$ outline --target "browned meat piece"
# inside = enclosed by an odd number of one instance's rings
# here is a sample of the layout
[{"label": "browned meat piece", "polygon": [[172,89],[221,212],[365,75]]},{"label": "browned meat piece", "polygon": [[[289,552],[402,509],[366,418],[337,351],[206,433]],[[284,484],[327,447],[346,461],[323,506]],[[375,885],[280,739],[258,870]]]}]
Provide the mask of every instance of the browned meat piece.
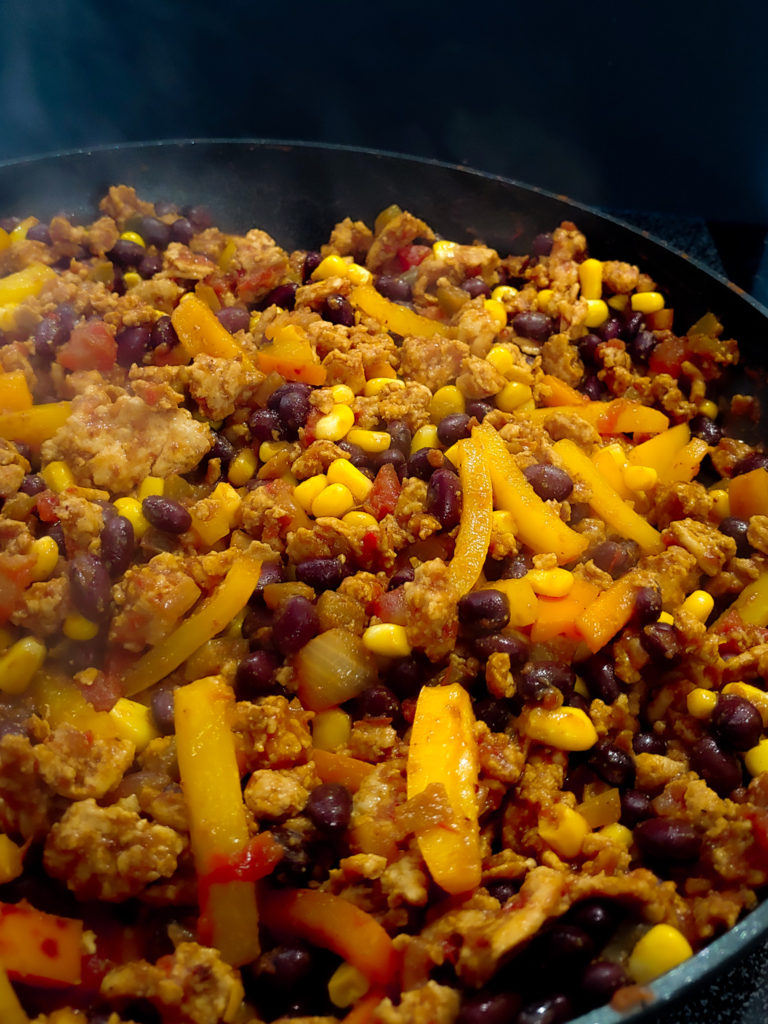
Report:
[{"label": "browned meat piece", "polygon": [[4,439],[0,439],[0,498],[7,498],[16,493],[23,479],[25,474],[29,472],[29,461],[20,454],[15,446]]},{"label": "browned meat piece", "polygon": [[167,248],[163,255],[163,268],[166,275],[171,277],[192,280],[202,280],[209,276],[216,268],[216,264],[201,253],[195,253],[187,246],[173,241]]},{"label": "browned meat piece", "polygon": [[401,350],[401,363],[400,372],[402,377],[425,385],[433,392],[443,386],[454,382],[461,369],[462,361],[469,353],[469,347],[466,343],[456,340],[439,338],[425,339],[405,338]]},{"label": "browned meat piece", "polygon": [[162,553],[152,558],[148,564],[131,567],[113,589],[113,597],[117,611],[110,624],[110,640],[130,650],[141,651],[147,644],[154,645],[167,636],[183,616],[195,603],[200,595],[200,590],[179,558],[169,553]]},{"label": "browned meat piece", "polygon": [[581,380],[584,374],[584,368],[576,347],[570,341],[566,334],[557,334],[551,336],[542,347],[542,368],[544,372],[558,377],[571,386],[577,385]]},{"label": "browned meat piece", "polygon": [[101,798],[116,787],[133,761],[134,755],[134,744],[128,740],[112,739],[103,739],[67,725],[61,725],[33,749],[41,777],[55,794],[71,800],[77,800],[89,797]]},{"label": "browned meat piece", "polygon": [[68,576],[60,575],[45,581],[33,583],[24,590],[19,607],[11,615],[10,620],[14,625],[31,630],[41,636],[49,636],[60,631],[63,622],[70,609],[69,594],[70,590]]},{"label": "browned meat piece", "polygon": [[448,578],[448,568],[442,560],[435,559],[424,563],[416,568],[414,580],[405,584],[404,591],[408,613],[407,631],[409,642],[415,647],[424,651],[430,659],[437,661],[452,649],[458,629],[458,617],[455,591]]},{"label": "browned meat piece", "polygon": [[373,240],[373,233],[363,221],[354,221],[347,217],[342,221],[334,226],[328,243],[322,247],[321,251],[323,256],[334,253],[344,256],[351,256],[358,262],[363,263]]},{"label": "browned meat piece", "polygon": [[312,744],[308,723],[312,715],[304,710],[296,700],[290,702],[281,696],[264,697],[259,703],[237,702],[233,729],[242,769],[245,774],[260,768],[290,768],[307,762]]},{"label": "browned meat piece", "polygon": [[188,370],[187,381],[190,395],[197,403],[204,415],[214,421],[223,419],[232,414],[239,405],[246,404],[251,400],[253,391],[263,378],[263,374],[237,359],[221,359],[202,354],[196,356]]},{"label": "browned meat piece", "polygon": [[403,994],[399,1003],[396,1007],[389,998],[385,998],[374,1011],[373,1020],[382,1024],[453,1024],[459,1014],[460,998],[458,990],[437,983],[433,980],[428,980],[425,985]]},{"label": "browned meat piece", "polygon": [[702,572],[709,576],[715,576],[722,570],[726,563],[736,553],[736,542],[715,527],[690,518],[684,518],[671,523],[665,532],[665,538],[672,537],[675,543],[683,547],[696,558],[697,563]]},{"label": "browned meat piece", "polygon": [[102,212],[116,221],[122,227],[125,221],[137,215],[153,216],[155,212],[153,204],[139,199],[134,188],[125,185],[111,186],[108,193],[101,201],[99,207]]},{"label": "browned meat piece", "polygon": [[42,835],[50,828],[53,799],[51,792],[40,776],[34,747],[26,735],[10,733],[0,738],[0,822],[3,832],[12,836],[19,835],[25,839]]},{"label": "browned meat piece", "polygon": [[396,257],[399,250],[420,238],[431,241],[436,237],[427,224],[405,210],[389,220],[381,232],[375,237],[367,254],[366,267],[377,274],[390,269],[400,270],[395,264]]},{"label": "browned meat piece", "polygon": [[602,270],[602,281],[613,293],[629,293],[636,288],[639,274],[638,267],[624,262],[612,260],[603,261]]}]

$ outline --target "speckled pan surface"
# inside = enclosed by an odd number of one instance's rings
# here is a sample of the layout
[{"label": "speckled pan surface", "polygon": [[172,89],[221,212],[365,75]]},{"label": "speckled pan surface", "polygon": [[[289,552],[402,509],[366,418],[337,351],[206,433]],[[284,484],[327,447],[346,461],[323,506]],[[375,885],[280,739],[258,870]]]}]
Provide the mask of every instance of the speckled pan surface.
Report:
[{"label": "speckled pan surface", "polygon": [[[582,206],[518,183],[458,167],[377,152],[288,142],[251,141],[179,141],[105,148],[0,164],[0,214],[49,216],[59,212],[87,216],[111,183],[130,183],[146,198],[208,204],[223,230],[256,225],[268,231],[286,248],[319,246],[334,223],[346,215],[371,222],[382,208],[395,202],[422,217],[444,236],[467,242],[477,237],[503,252],[522,251],[536,233],[549,230],[565,219],[573,219],[588,237],[593,248],[637,263],[672,290],[678,323],[691,322],[710,309],[741,344],[745,364],[755,367],[766,362],[765,339],[768,335],[768,311],[733,286],[662,243]],[[621,1016],[606,1008],[578,1018],[578,1024],[653,1021],[666,1024],[706,1019],[712,1024],[729,1021],[749,1024],[767,1018],[766,961],[753,951],[748,972],[762,975],[748,999],[739,988],[737,963],[768,937],[768,902],[764,904],[694,958],[654,983],[655,1003]],[[686,1003],[700,1000],[696,1018],[686,1013]],[[708,987],[721,970],[730,969],[719,985]],[[712,993],[712,1011],[702,993]]]}]

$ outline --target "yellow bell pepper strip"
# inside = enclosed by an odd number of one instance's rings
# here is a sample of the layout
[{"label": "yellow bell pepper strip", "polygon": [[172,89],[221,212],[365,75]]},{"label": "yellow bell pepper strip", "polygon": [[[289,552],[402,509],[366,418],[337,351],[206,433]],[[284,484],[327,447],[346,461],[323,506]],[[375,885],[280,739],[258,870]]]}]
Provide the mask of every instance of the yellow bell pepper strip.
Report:
[{"label": "yellow bell pepper strip", "polygon": [[206,599],[192,615],[156,646],[142,656],[129,668],[122,681],[123,696],[131,697],[164,678],[182,664],[188,657],[225,628],[228,624],[246,605],[257,585],[261,569],[261,562],[243,555],[235,560],[224,579],[210,597]]},{"label": "yellow bell pepper strip", "polygon": [[0,413],[0,437],[13,441],[20,441],[38,449],[42,442],[51,438],[68,419],[71,411],[71,404],[67,401],[52,403],[45,403],[25,409]]},{"label": "yellow bell pepper strip", "polygon": [[542,386],[540,397],[541,404],[547,407],[566,406],[576,406],[588,404],[590,400],[583,394],[559,378],[548,374],[543,374],[539,382]]},{"label": "yellow bell pepper strip", "polygon": [[449,566],[449,580],[458,598],[470,591],[480,577],[487,555],[492,532],[493,494],[487,454],[476,439],[466,439],[459,442],[461,451],[459,474],[462,488],[462,511],[453,558]]},{"label": "yellow bell pepper strip", "polygon": [[21,302],[25,299],[39,295],[46,282],[56,279],[56,272],[50,267],[41,263],[32,263],[23,269],[0,278],[0,307]]},{"label": "yellow bell pepper strip", "polygon": [[0,965],[0,1019],[6,1024],[29,1024],[29,1018],[21,1005],[4,968]]},{"label": "yellow bell pepper strip", "polygon": [[762,627],[768,627],[768,572],[764,572],[755,580],[746,586],[735,600],[710,628],[716,632],[728,617],[736,613],[744,624]]},{"label": "yellow bell pepper strip", "polygon": [[373,985],[380,988],[387,986],[394,976],[397,968],[398,958],[390,936],[373,916],[342,897],[325,891],[302,889],[261,891],[259,903],[262,918],[267,926],[280,938],[301,937],[316,945],[334,952],[360,971]]},{"label": "yellow bell pepper strip", "polygon": [[615,399],[608,402],[595,401],[582,404],[536,409],[525,413],[534,423],[545,423],[547,418],[558,412],[566,412],[581,417],[591,424],[599,433],[608,435],[620,433],[658,433],[667,429],[670,421],[667,416],[654,408],[626,399]]},{"label": "yellow bell pepper strip", "polygon": [[290,324],[270,325],[264,335],[271,344],[263,347],[257,352],[257,364],[264,373],[277,372],[287,380],[298,381],[312,385],[323,385],[326,379],[326,370],[321,364],[302,326]]},{"label": "yellow bell pepper strip", "polygon": [[387,330],[403,336],[430,337],[437,335],[452,337],[454,332],[444,324],[421,315],[406,307],[393,302],[382,295],[371,285],[359,285],[352,289],[350,297],[351,302],[364,313],[381,323]]},{"label": "yellow bell pepper strip", "polygon": [[352,792],[356,792],[365,778],[374,771],[374,766],[357,758],[334,751],[328,751],[318,748],[313,748],[312,756],[318,776],[325,783],[340,783]]},{"label": "yellow bell pepper strip", "polygon": [[506,579],[495,581],[486,588],[500,591],[507,597],[510,614],[508,626],[514,628],[519,628],[528,626],[535,622],[539,613],[539,600],[528,580],[524,578],[518,579]]},{"label": "yellow bell pepper strip", "polygon": [[5,412],[18,411],[31,408],[33,404],[33,399],[24,374],[21,370],[0,373],[0,411]]},{"label": "yellow bell pepper strip", "polygon": [[[235,700],[233,691],[221,677],[212,676],[199,679],[175,690],[174,718],[180,778],[190,822],[190,838],[198,879],[205,879],[221,862],[243,853],[248,846],[249,832],[231,723]],[[260,952],[255,884],[251,881],[235,879],[220,883],[206,883],[201,889],[199,932],[202,941],[218,948],[227,962],[236,967],[254,960]]]},{"label": "yellow bell pepper strip", "polygon": [[539,497],[529,483],[509,452],[503,440],[493,427],[485,422],[473,429],[472,435],[482,446],[491,477],[496,507],[510,511],[518,527],[519,538],[536,553],[554,553],[560,565],[577,560],[584,552],[588,544],[587,539],[574,531],[562,521],[556,511]]},{"label": "yellow bell pepper strip", "polygon": [[587,580],[577,577],[570,592],[563,597],[555,598],[539,596],[537,616],[531,627],[531,642],[536,643],[545,642],[561,635],[579,639],[581,635],[577,625],[577,619],[599,594],[598,588]]},{"label": "yellow bell pepper strip", "polygon": [[0,963],[11,978],[29,983],[76,985],[81,981],[83,923],[79,920],[61,917],[42,912],[23,901],[16,904],[0,903]]},{"label": "yellow bell pepper strip", "polygon": [[586,798],[576,809],[587,822],[591,829],[597,829],[619,821],[622,811],[621,806],[620,791],[616,788],[610,788],[601,793]]},{"label": "yellow bell pepper strip", "polygon": [[448,893],[456,894],[470,891],[480,884],[481,858],[479,838],[477,784],[479,767],[477,746],[474,736],[475,720],[469,695],[458,683],[443,686],[423,687],[418,697],[412,729],[407,766],[407,798],[411,799],[421,793],[429,786],[438,783],[444,787],[453,815],[453,821],[428,828],[417,837],[420,850],[434,881]]},{"label": "yellow bell pepper strip", "polygon": [[681,423],[666,430],[632,448],[627,454],[627,461],[633,465],[652,467],[656,470],[660,481],[666,482],[673,465],[684,449],[690,438],[690,429],[687,423]]},{"label": "yellow bell pepper strip", "polygon": [[698,474],[702,460],[712,449],[702,438],[692,438],[677,456],[669,472],[666,483],[691,482]]},{"label": "yellow bell pepper strip", "polygon": [[233,359],[243,355],[243,350],[236,340],[218,319],[210,308],[193,293],[186,293],[171,314],[171,320],[183,350],[190,360],[196,355],[203,353],[213,357]]},{"label": "yellow bell pepper strip", "polygon": [[637,591],[640,585],[632,573],[618,579],[609,587],[598,595],[576,618],[576,627],[593,653],[599,650],[621,629],[627,624],[634,610]]},{"label": "yellow bell pepper strip", "polygon": [[664,548],[660,533],[630,506],[620,496],[600,475],[587,455],[570,439],[564,438],[553,444],[553,451],[559,461],[574,480],[580,479],[586,483],[591,492],[587,502],[609,526],[622,536],[637,542],[644,554],[658,553]]},{"label": "yellow bell pepper strip", "polygon": [[730,515],[742,519],[748,519],[754,515],[768,515],[768,470],[761,467],[749,472],[733,477],[730,481],[728,492],[730,500]]}]

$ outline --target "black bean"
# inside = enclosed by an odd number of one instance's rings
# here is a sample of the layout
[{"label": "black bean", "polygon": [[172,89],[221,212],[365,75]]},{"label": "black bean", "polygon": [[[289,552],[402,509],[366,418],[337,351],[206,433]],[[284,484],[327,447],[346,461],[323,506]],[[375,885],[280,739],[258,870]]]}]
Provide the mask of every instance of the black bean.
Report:
[{"label": "black bean", "polygon": [[582,361],[591,365],[595,365],[597,358],[597,352],[598,346],[602,343],[602,339],[595,333],[589,333],[577,339],[575,343]]},{"label": "black bean", "polygon": [[680,819],[664,818],[652,818],[640,822],[636,825],[633,832],[634,838],[643,856],[654,862],[674,864],[690,863],[698,858],[701,846],[701,842],[694,828],[687,822]]},{"label": "black bean", "polygon": [[657,339],[652,332],[645,330],[639,330],[628,344],[628,350],[633,359],[639,362],[647,362],[658,343]]},{"label": "black bean", "polygon": [[263,307],[266,308],[271,305],[275,305],[287,310],[293,310],[295,305],[295,301],[297,289],[297,285],[291,282],[279,285],[267,294],[262,303]]},{"label": "black bean", "polygon": [[714,419],[703,414],[698,414],[692,418],[689,424],[692,435],[703,440],[708,444],[714,446],[718,445],[724,435],[724,430],[716,423]]},{"label": "black bean", "polygon": [[409,459],[407,465],[407,475],[417,477],[428,482],[435,470],[442,467],[445,461],[442,453],[438,449],[426,448],[421,448],[412,454]]},{"label": "black bean", "polygon": [[520,887],[520,883],[510,879],[502,878],[495,878],[485,882],[484,885],[486,889],[491,896],[499,901],[502,905],[519,892]]},{"label": "black bean", "polygon": [[723,797],[727,796],[736,788],[742,785],[742,763],[735,754],[724,751],[712,736],[704,736],[696,743],[691,751],[690,760],[691,769],[701,776],[710,788]]},{"label": "black bean", "polygon": [[580,664],[580,670],[587,685],[591,696],[611,705],[620,695],[621,689],[615,673],[614,661],[608,653],[599,652]]},{"label": "black bean", "polygon": [[162,532],[178,535],[189,530],[192,520],[189,511],[176,500],[163,497],[159,495],[150,495],[142,500],[142,512],[151,525]]},{"label": "black bean", "polygon": [[406,565],[397,570],[390,579],[387,587],[387,591],[395,589],[403,585],[407,582],[412,582],[415,577],[415,571],[412,566]]},{"label": "black bean", "polygon": [[509,620],[510,611],[508,597],[500,591],[490,589],[472,592],[461,597],[458,603],[458,611],[459,621],[469,635],[474,636],[498,632],[506,626]]},{"label": "black bean", "polygon": [[162,315],[155,321],[151,333],[150,344],[152,348],[157,348],[163,346],[168,349],[174,348],[179,342],[178,336],[172,323],[170,316]]},{"label": "black bean", "polygon": [[53,538],[57,544],[59,552],[62,556],[66,557],[67,553],[66,544],[61,523],[57,521],[46,526],[42,532],[42,535],[49,536]]},{"label": "black bean", "polygon": [[619,337],[622,329],[622,322],[617,316],[609,316],[600,326],[596,328],[596,332],[603,341],[612,341]]},{"label": "black bean", "polygon": [[563,470],[556,466],[544,463],[538,463],[525,468],[524,475],[538,496],[544,500],[566,501],[573,490],[573,482],[568,474]]},{"label": "black bean", "polygon": [[574,691],[565,701],[568,706],[577,708],[588,715],[589,713],[590,701],[579,693]]},{"label": "black bean", "polygon": [[485,698],[474,702],[474,712],[476,719],[483,721],[492,732],[504,733],[512,715],[512,709],[507,701],[493,698]]},{"label": "black bean", "polygon": [[122,575],[130,566],[135,547],[134,527],[128,518],[120,515],[114,515],[107,520],[100,534],[102,560],[111,578],[115,579]]},{"label": "black bean", "polygon": [[182,211],[183,215],[187,217],[196,232],[200,232],[205,230],[213,225],[213,215],[207,206],[201,205],[191,205],[193,206],[184,207]]},{"label": "black bean", "polygon": [[355,719],[376,718],[387,718],[394,720],[400,716],[400,703],[394,691],[385,685],[377,683],[363,690],[351,703],[352,714]]},{"label": "black bean", "polygon": [[493,411],[494,407],[488,402],[480,400],[473,400],[466,403],[466,412],[470,417],[474,417],[478,423],[482,422],[487,414]]},{"label": "black bean", "polygon": [[158,217],[162,217],[179,214],[178,208],[176,204],[163,199],[155,202],[155,212]]},{"label": "black bean", "polygon": [[147,246],[152,245],[161,250],[165,249],[171,240],[171,227],[167,224],[155,217],[149,216],[143,216],[136,227],[139,234],[144,240]]},{"label": "black bean", "polygon": [[461,512],[461,486],[458,475],[449,470],[443,468],[435,470],[430,479],[426,499],[426,510],[439,521],[443,529],[450,530],[459,523]]},{"label": "black bean", "polygon": [[407,278],[383,274],[378,276],[376,283],[376,287],[379,293],[392,301],[400,303],[407,303],[411,301],[412,297],[412,287],[410,282]]},{"label": "black bean", "polygon": [[218,320],[226,330],[233,334],[241,330],[247,331],[250,324],[250,314],[247,308],[243,305],[235,305],[222,307],[216,314]]},{"label": "black bean", "polygon": [[218,458],[223,468],[226,468],[235,457],[236,452],[233,445],[224,434],[218,433],[214,433],[214,442],[207,456],[208,460]]},{"label": "black bean", "polygon": [[174,705],[174,689],[167,686],[161,686],[152,692],[150,707],[155,724],[162,735],[172,735],[175,730]]},{"label": "black bean", "polygon": [[571,1001],[565,994],[557,994],[531,1002],[522,1008],[514,1020],[514,1024],[563,1024],[572,1017],[573,1009]]},{"label": "black bean", "polygon": [[548,691],[555,688],[561,691],[565,697],[569,697],[573,691],[575,683],[575,675],[570,665],[550,659],[526,663],[519,675],[517,682],[517,692],[523,701],[537,701],[542,699]]},{"label": "black bean", "polygon": [[149,348],[152,329],[151,325],[141,325],[123,328],[114,336],[117,346],[117,361],[120,366],[127,368],[134,364],[141,365]]},{"label": "black bean", "polygon": [[241,626],[241,635],[249,641],[250,650],[261,649],[263,642],[259,635],[262,630],[269,629],[271,634],[271,629],[273,618],[272,613],[261,599],[256,599],[252,597]]},{"label": "black bean", "polygon": [[35,496],[48,488],[43,478],[38,474],[32,473],[24,476],[19,487],[20,492],[29,496]]},{"label": "black bean", "polygon": [[361,447],[346,440],[342,440],[338,442],[338,447],[342,449],[353,466],[363,471],[370,470],[370,463],[369,454]]},{"label": "black bean", "polygon": [[544,313],[536,311],[517,313],[512,320],[512,326],[516,334],[521,337],[542,343],[546,341],[555,330],[554,321]]},{"label": "black bean", "polygon": [[568,915],[568,921],[584,930],[591,938],[596,947],[602,947],[612,935],[622,915],[616,905],[608,900],[597,897],[587,899],[579,902],[573,906]]},{"label": "black bean", "polygon": [[274,411],[279,411],[283,399],[290,394],[296,393],[308,399],[311,393],[311,388],[304,383],[291,381],[280,386],[271,393],[267,401],[267,408]]},{"label": "black bean", "polygon": [[493,653],[503,653],[508,655],[510,659],[510,666],[513,671],[522,667],[528,657],[528,644],[519,636],[498,634],[475,638],[473,642],[473,648],[480,658],[486,660]]},{"label": "black bean", "polygon": [[533,566],[532,558],[528,555],[524,553],[512,557],[508,560],[505,560],[505,565],[500,578],[507,579],[519,579],[524,577]]},{"label": "black bean", "polygon": [[298,946],[281,946],[268,952],[265,956],[269,966],[260,977],[269,980],[270,986],[278,991],[288,994],[295,994],[296,989],[304,984],[311,976],[314,970],[314,955],[308,948]]},{"label": "black bean", "polygon": [[54,312],[47,315],[37,324],[33,333],[33,337],[36,353],[41,356],[52,356],[57,348],[61,346],[67,341],[74,326],[77,321],[77,314],[69,304],[61,304]]},{"label": "black bean", "polygon": [[481,993],[472,996],[463,1002],[458,1016],[455,1024],[510,1024],[514,1015],[520,1007],[520,996],[513,992],[499,992],[495,993]]},{"label": "black bean", "polygon": [[120,238],[113,247],[107,254],[110,261],[122,269],[136,268],[146,254],[146,248],[138,243],[130,240]]},{"label": "black bean", "polygon": [[280,440],[284,439],[284,427],[279,414],[275,409],[255,409],[249,416],[248,423],[252,438],[260,443],[265,441]]},{"label": "black bean", "polygon": [[633,611],[633,620],[640,625],[647,625],[658,620],[662,607],[661,591],[658,587],[644,586],[637,589],[635,597],[635,603]]},{"label": "black bean", "polygon": [[81,552],[72,559],[69,568],[70,592],[75,609],[92,622],[101,622],[109,616],[111,593],[111,583],[109,575],[103,563],[93,555]]},{"label": "black bean", "polygon": [[403,420],[394,420],[386,423],[386,430],[389,434],[391,439],[390,446],[402,452],[406,458],[410,455],[412,436],[411,430]]},{"label": "black bean", "polygon": [[318,830],[330,836],[338,836],[348,827],[351,815],[352,805],[352,798],[348,788],[338,783],[324,783],[312,790],[304,811]]},{"label": "black bean", "polygon": [[661,755],[666,755],[667,751],[667,741],[659,734],[652,731],[636,733],[633,738],[633,750],[636,754],[645,753],[649,753]]},{"label": "black bean", "polygon": [[727,746],[738,751],[748,750],[757,744],[763,730],[762,717],[755,705],[745,698],[733,693],[724,694],[720,693],[712,718],[713,731],[719,740]]},{"label": "black bean", "polygon": [[302,284],[308,284],[312,274],[322,261],[323,258],[321,253],[316,251],[308,251],[304,258],[302,273]]},{"label": "black bean", "polygon": [[398,473],[398,476],[401,480],[406,475],[407,459],[403,452],[397,448],[391,446],[381,452],[369,454],[367,460],[369,466],[374,473],[384,465],[392,465]]},{"label": "black bean", "polygon": [[633,311],[630,309],[624,313],[620,336],[625,342],[631,342],[637,335],[643,323],[643,314],[638,311]]},{"label": "black bean", "polygon": [[460,287],[469,294],[471,298],[476,298],[480,296],[490,297],[492,291],[487,283],[480,277],[471,277],[466,279],[461,283]]},{"label": "black bean", "polygon": [[298,595],[292,597],[284,603],[274,618],[272,633],[274,643],[283,655],[288,656],[296,653],[313,637],[319,632],[320,624],[315,606],[304,597]]},{"label": "black bean", "polygon": [[273,652],[262,650],[251,651],[238,665],[235,678],[235,690],[239,700],[254,700],[274,692],[275,676],[280,664],[278,657]]},{"label": "black bean", "polygon": [[390,689],[401,699],[411,698],[417,696],[431,669],[431,664],[417,654],[398,659],[389,666],[386,675],[386,681]]},{"label": "black bean", "polygon": [[262,593],[265,587],[271,584],[285,582],[287,578],[286,572],[282,564],[278,561],[266,561],[262,563],[258,582],[254,594],[258,598]]},{"label": "black bean", "polygon": [[629,785],[633,782],[635,773],[634,762],[632,757],[606,739],[602,739],[593,747],[588,760],[589,765],[603,781],[612,786],[621,787]]},{"label": "black bean", "polygon": [[355,316],[354,309],[348,300],[343,296],[339,294],[334,294],[327,297],[323,304],[321,314],[323,318],[334,324],[350,327],[354,326],[355,320]]},{"label": "black bean", "polygon": [[620,823],[632,829],[640,821],[653,817],[653,811],[651,799],[646,793],[636,789],[628,789],[621,793],[621,812]]},{"label": "black bean", "polygon": [[172,223],[170,233],[171,241],[185,245],[189,245],[195,233],[194,229],[188,218],[184,217],[180,217]]},{"label": "black bean", "polygon": [[344,576],[344,566],[339,558],[322,558],[308,559],[296,565],[296,579],[317,590],[337,589]]},{"label": "black bean", "polygon": [[748,454],[736,463],[731,472],[731,476],[734,477],[747,473],[760,468],[768,469],[768,455],[763,452],[755,450]]},{"label": "black bean", "polygon": [[742,558],[746,558],[750,556],[753,550],[748,538],[749,521],[731,516],[729,516],[720,521],[719,528],[720,532],[734,540],[736,543],[736,556]]},{"label": "black bean", "polygon": [[609,541],[601,542],[591,553],[591,557],[596,566],[603,571],[608,573],[615,579],[623,575],[636,563],[638,555],[637,545],[631,542]]},{"label": "black bean", "polygon": [[453,413],[444,417],[438,425],[437,430],[438,441],[447,447],[451,446],[460,440],[469,437],[470,433],[470,417],[465,413]]},{"label": "black bean", "polygon": [[547,970],[551,967],[560,977],[562,973],[571,973],[584,968],[594,954],[594,941],[584,928],[574,923],[561,923],[555,925],[540,936],[536,946],[537,955],[541,955],[541,961],[547,965]]},{"label": "black bean", "polygon": [[657,665],[672,664],[680,655],[682,649],[679,634],[673,624],[662,622],[655,622],[644,627],[640,635],[641,645],[651,658]]},{"label": "black bean", "polygon": [[540,233],[534,237],[532,244],[532,254],[536,256],[543,257],[550,256],[554,242],[552,233]]},{"label": "black bean", "polygon": [[39,223],[32,226],[27,230],[26,237],[27,240],[32,241],[41,242],[47,245],[51,245],[51,238],[48,226],[43,223]]},{"label": "black bean", "polygon": [[142,259],[138,265],[137,270],[141,277],[146,280],[151,278],[162,270],[163,264],[162,257],[157,253],[148,253]]},{"label": "black bean", "polygon": [[583,380],[577,389],[591,400],[596,401],[601,399],[604,393],[603,385],[597,376],[593,375],[588,375]]},{"label": "black bean", "polygon": [[298,436],[298,432],[306,423],[310,410],[309,396],[304,393],[295,390],[284,394],[280,400],[277,410],[278,415],[283,427],[283,436],[289,440],[295,440]]},{"label": "black bean", "polygon": [[610,1000],[617,989],[628,984],[629,980],[625,970],[620,964],[605,960],[597,960],[587,966],[581,979],[580,992],[587,1007],[592,1008],[602,1005]]}]

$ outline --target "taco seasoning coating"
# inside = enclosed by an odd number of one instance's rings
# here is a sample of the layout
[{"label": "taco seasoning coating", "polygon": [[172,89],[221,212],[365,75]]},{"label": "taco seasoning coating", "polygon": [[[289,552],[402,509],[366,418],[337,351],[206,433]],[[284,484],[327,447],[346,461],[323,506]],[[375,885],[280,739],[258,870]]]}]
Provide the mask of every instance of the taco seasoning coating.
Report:
[{"label": "taco seasoning coating", "polygon": [[625,1007],[657,976],[691,956],[756,905],[768,882],[768,455],[720,424],[760,413],[755,399],[728,390],[739,347],[711,312],[691,326],[674,322],[674,294],[616,253],[593,252],[576,224],[557,225],[522,254],[453,242],[413,213],[389,206],[372,225],[346,218],[320,250],[287,251],[259,228],[223,233],[205,208],[149,202],[122,184],[110,189],[92,225],[7,219],[0,231],[0,962],[11,983],[0,986],[1,1015],[48,1024],[61,1020],[197,1024],[348,1020],[357,1024],[565,1021],[609,1001]]}]

